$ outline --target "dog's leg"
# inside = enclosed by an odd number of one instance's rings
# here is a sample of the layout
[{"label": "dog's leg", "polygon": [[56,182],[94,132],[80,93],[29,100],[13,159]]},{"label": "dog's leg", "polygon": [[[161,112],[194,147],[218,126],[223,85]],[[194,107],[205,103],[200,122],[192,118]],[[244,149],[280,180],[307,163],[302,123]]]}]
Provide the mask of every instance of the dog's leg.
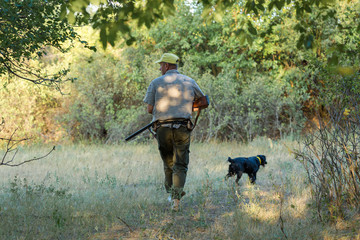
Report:
[{"label": "dog's leg", "polygon": [[251,176],[249,175],[250,180],[251,178],[251,183],[254,184],[255,184],[256,178],[256,173],[252,173]]},{"label": "dog's leg", "polygon": [[239,180],[241,179],[242,175],[243,172],[239,171],[237,174],[237,177],[235,181],[238,186],[239,184]]}]

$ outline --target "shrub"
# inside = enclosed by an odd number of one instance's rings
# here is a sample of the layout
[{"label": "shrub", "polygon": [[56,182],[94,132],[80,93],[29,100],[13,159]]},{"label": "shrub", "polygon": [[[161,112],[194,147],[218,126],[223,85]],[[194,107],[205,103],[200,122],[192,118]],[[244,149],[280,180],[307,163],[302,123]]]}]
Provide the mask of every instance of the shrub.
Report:
[{"label": "shrub", "polygon": [[317,130],[307,136],[304,142],[304,147],[296,152],[296,157],[304,166],[308,174],[308,178],[311,184],[320,216],[322,211],[322,206],[326,206],[331,217],[343,216],[346,209],[359,207],[360,201],[360,162],[359,158],[360,146],[360,108],[359,101],[360,95],[359,74],[354,76],[336,77],[330,78],[326,89],[321,96],[320,101],[325,107],[328,114],[326,118],[319,116],[319,120]]}]

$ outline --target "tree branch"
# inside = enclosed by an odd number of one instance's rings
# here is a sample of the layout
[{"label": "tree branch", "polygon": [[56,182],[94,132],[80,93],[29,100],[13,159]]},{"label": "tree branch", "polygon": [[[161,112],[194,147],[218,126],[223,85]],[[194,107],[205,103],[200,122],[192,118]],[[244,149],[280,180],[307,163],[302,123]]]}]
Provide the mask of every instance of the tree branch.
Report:
[{"label": "tree branch", "polygon": [[[0,166],[3,166],[16,167],[30,162],[39,160],[45,158],[51,154],[55,149],[55,145],[46,155],[39,157],[35,157],[32,159],[25,160],[19,163],[14,163],[15,158],[18,152],[18,147],[17,149],[16,145],[24,141],[28,140],[28,138],[18,139],[20,140],[14,140],[13,138],[17,130],[17,129],[11,134],[10,138],[0,138],[0,141],[7,141],[6,145],[6,149],[0,163]],[[0,124],[0,126],[4,126],[4,119]],[[12,156],[9,156],[9,153],[11,153],[14,152]],[[8,157],[11,157],[11,159],[7,161]]]},{"label": "tree branch", "polygon": [[11,167],[16,167],[24,164],[27,163],[34,161],[35,161],[45,158],[50,155],[54,150],[55,152],[55,145],[47,154],[41,157],[35,157],[32,159],[26,160],[20,163],[16,164],[9,164],[14,161],[12,160],[14,159],[16,154],[18,150],[17,148],[16,151],[16,152],[13,157],[11,161],[5,162],[4,164],[0,164],[0,166],[3,165]]}]

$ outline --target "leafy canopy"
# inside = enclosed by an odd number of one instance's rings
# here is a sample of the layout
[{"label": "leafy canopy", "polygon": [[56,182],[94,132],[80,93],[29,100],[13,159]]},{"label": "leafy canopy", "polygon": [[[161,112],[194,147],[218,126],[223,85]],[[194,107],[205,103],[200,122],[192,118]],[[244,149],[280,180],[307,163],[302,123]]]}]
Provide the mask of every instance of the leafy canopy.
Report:
[{"label": "leafy canopy", "polygon": [[[157,0],[149,0],[145,1],[139,0],[69,0],[62,8],[62,14],[67,16],[70,22],[84,23],[91,24],[95,28],[100,30],[100,39],[105,49],[107,42],[114,46],[119,31],[128,44],[134,43],[135,39],[132,35],[131,27],[134,20],[138,27],[145,25],[148,29],[158,20],[170,15],[173,15],[176,8],[174,0],[165,1]],[[300,33],[298,41],[298,48],[304,47],[308,49],[313,47],[314,39],[314,35],[310,33],[306,33],[306,29],[312,26],[313,22],[302,20],[315,11],[319,12],[317,18],[322,18],[323,20],[332,19],[337,20],[337,13],[333,6],[339,1],[337,0],[300,0],[296,1],[288,0],[247,0],[243,1],[225,0],[197,0],[199,1],[186,1],[195,8],[202,8],[202,16],[208,21],[221,22],[225,14],[235,6],[244,5],[243,10],[240,14],[249,15],[254,15],[260,17],[265,14],[274,10],[274,17],[279,14],[275,11],[281,11],[290,8],[294,9],[295,16],[299,22],[294,29]],[[247,28],[248,32],[252,35],[258,35],[256,28],[251,21],[244,21],[243,23]],[[357,27],[357,31],[360,31],[360,26],[359,15],[356,15],[354,23]],[[89,6],[99,6],[91,16]],[[239,32],[242,38],[250,39],[252,36],[247,36],[243,32]],[[338,26],[341,27],[341,21],[336,21]],[[279,22],[273,25],[282,24]]]},{"label": "leafy canopy", "polygon": [[0,2],[0,76],[8,73],[37,84],[56,85],[60,83],[62,78],[67,74],[67,69],[62,70],[52,75],[45,73],[38,67],[31,66],[31,59],[35,59],[45,55],[49,46],[56,48],[61,52],[65,52],[69,49],[69,45],[65,45],[66,42],[71,42],[78,37],[73,28],[66,19],[62,19],[60,15],[61,11],[60,6],[66,2],[62,0],[58,1],[28,0],[4,0]]},{"label": "leafy canopy", "polygon": [[[0,6],[0,76],[7,72],[24,79],[41,84],[59,84],[69,69],[64,69],[52,75],[43,72],[41,68],[35,68],[29,65],[28,60],[44,56],[49,46],[55,47],[61,52],[66,52],[70,45],[65,43],[78,39],[78,35],[74,30],[73,25],[90,25],[95,29],[99,29],[99,37],[103,47],[106,48],[107,44],[114,46],[116,40],[120,37],[125,40],[128,45],[132,44],[135,40],[133,29],[145,26],[149,29],[159,20],[175,14],[177,3],[173,0],[164,1],[158,0],[66,0],[53,1],[33,0],[2,0]],[[197,9],[201,9],[203,18],[210,23],[222,22],[225,15],[235,6],[244,6],[236,13],[243,16],[239,23],[239,27],[234,33],[236,38],[241,39],[240,43],[248,42],[250,46],[257,35],[264,38],[270,34],[275,26],[279,26],[283,23],[280,18],[281,12],[292,9],[290,15],[294,15],[298,23],[292,28],[299,34],[297,40],[297,48],[313,49],[316,45],[316,41],[319,37],[318,33],[312,30],[319,19],[323,22],[328,21],[332,22],[335,28],[343,28],[343,24],[334,6],[339,0],[248,0],[244,1],[222,0],[204,0],[190,1],[186,3]],[[258,27],[263,21],[263,16],[270,13],[274,20],[268,30],[260,32]],[[355,14],[352,18],[353,23],[357,28],[357,32],[360,32],[360,14]],[[338,44],[332,48],[334,52],[344,53],[344,44]],[[335,66],[339,60],[336,54],[328,61]],[[82,42],[84,46],[90,48],[86,42]]]}]

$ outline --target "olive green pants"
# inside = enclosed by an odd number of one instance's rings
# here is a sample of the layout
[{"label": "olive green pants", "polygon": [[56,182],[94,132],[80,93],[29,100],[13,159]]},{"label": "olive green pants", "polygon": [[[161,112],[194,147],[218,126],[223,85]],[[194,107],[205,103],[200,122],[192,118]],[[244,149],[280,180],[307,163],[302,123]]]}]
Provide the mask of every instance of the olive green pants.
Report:
[{"label": "olive green pants", "polygon": [[182,126],[177,129],[166,127],[158,127],[156,137],[157,138],[159,151],[164,164],[165,182],[165,189],[169,194],[170,192],[173,199],[180,199],[183,194],[183,189],[185,184],[189,161],[189,156],[190,140],[191,132],[184,126]]}]

